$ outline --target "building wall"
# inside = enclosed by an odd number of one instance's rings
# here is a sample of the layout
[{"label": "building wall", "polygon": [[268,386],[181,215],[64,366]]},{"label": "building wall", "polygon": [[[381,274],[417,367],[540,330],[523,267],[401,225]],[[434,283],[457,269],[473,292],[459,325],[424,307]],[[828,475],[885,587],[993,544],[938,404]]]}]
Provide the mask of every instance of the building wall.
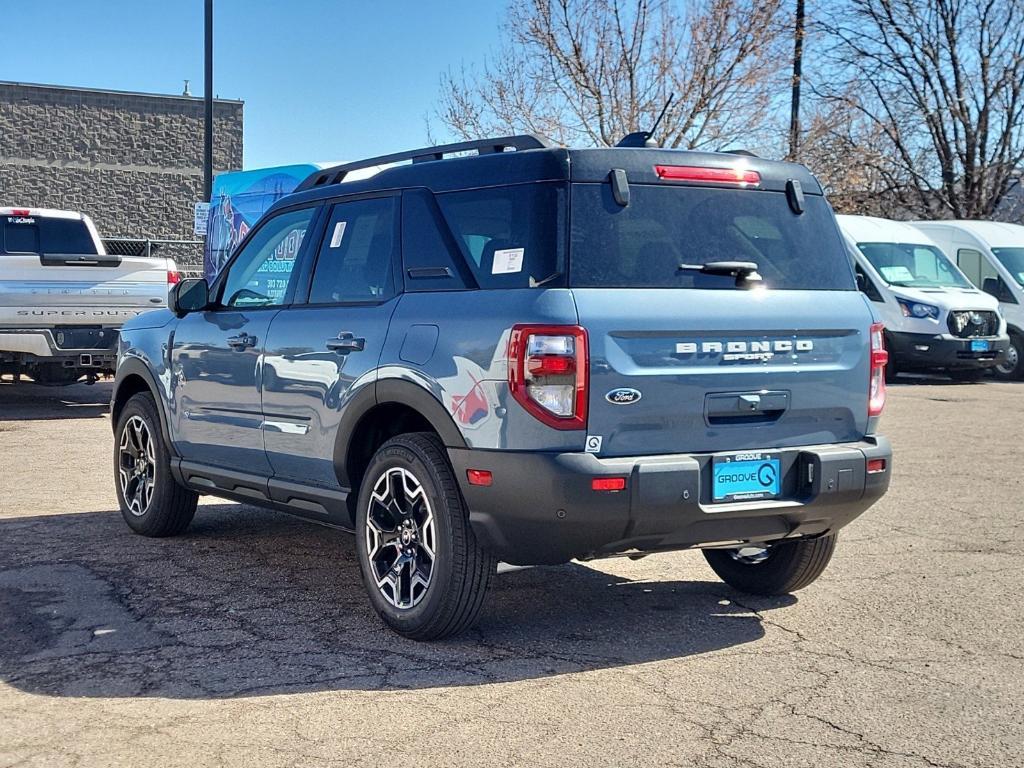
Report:
[{"label": "building wall", "polygon": [[[193,205],[202,198],[203,106],[202,98],[108,91],[0,82],[0,204],[79,210],[94,218],[101,235],[177,239],[192,239]],[[243,102],[218,100],[214,104],[214,173],[242,168],[243,150]]]}]

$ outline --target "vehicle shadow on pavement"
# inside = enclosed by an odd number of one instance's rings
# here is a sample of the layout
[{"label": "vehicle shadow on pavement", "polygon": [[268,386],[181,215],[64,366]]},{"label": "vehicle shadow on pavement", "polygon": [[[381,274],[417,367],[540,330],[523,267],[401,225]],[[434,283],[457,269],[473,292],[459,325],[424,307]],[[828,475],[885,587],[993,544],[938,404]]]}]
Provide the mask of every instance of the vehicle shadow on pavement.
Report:
[{"label": "vehicle shadow on pavement", "polygon": [[0,421],[59,420],[102,417],[109,412],[112,386],[109,382],[101,382],[94,385],[79,384],[68,386],[43,386],[28,382],[13,383],[9,378],[0,382]]},{"label": "vehicle shadow on pavement", "polygon": [[361,583],[351,535],[241,505],[203,504],[189,533],[175,539],[149,540],[129,533],[117,511],[0,519],[0,680],[23,691],[52,696],[214,698],[345,689],[381,690],[471,685],[527,679],[683,657],[750,643],[764,636],[760,612],[796,602],[794,598],[744,599],[745,608],[728,599],[734,594],[721,583],[668,581],[631,582],[580,564],[515,571],[497,576],[477,628],[456,639],[434,643],[416,643],[390,633],[371,610]]}]

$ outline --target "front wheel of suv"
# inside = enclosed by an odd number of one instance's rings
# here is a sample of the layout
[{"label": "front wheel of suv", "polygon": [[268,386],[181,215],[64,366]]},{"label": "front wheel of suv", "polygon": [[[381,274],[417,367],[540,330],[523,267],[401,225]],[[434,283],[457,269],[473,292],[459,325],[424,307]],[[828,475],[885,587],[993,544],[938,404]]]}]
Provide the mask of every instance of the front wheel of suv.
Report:
[{"label": "front wheel of suv", "polygon": [[739,591],[759,595],[777,595],[786,594],[803,588],[815,581],[823,572],[831,560],[836,544],[836,533],[817,538],[748,546],[734,549],[712,549],[704,550],[705,557],[710,566],[723,581]]},{"label": "front wheel of suv", "polygon": [[132,531],[148,537],[164,537],[179,534],[188,527],[196,510],[198,495],[178,484],[170,472],[170,457],[161,432],[161,424],[153,397],[145,392],[130,397],[119,417],[115,433],[114,456],[114,471],[115,487],[122,515]]},{"label": "front wheel of suv", "polygon": [[468,514],[459,487],[440,440],[430,433],[403,434],[386,442],[374,455],[364,476],[359,496],[356,525],[356,542],[362,577],[374,609],[388,626],[405,637],[418,640],[433,640],[453,635],[469,627],[478,616],[491,577],[497,567],[494,558],[479,546],[469,525]]}]

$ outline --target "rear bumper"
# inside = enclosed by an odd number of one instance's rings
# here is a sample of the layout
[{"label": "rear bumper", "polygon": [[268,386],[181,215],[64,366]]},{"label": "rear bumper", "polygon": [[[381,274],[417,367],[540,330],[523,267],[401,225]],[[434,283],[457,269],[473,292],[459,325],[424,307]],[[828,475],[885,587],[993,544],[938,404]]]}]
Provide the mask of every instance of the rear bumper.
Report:
[{"label": "rear bumper", "polygon": [[68,360],[79,360],[84,356],[106,363],[115,361],[119,326],[97,326],[86,328],[69,327],[0,328],[0,356],[40,359],[44,362],[60,362]]},{"label": "rear bumper", "polygon": [[[782,461],[782,496],[776,500],[715,504],[710,503],[711,454],[601,459],[591,454],[569,453],[558,454],[448,449],[470,511],[470,523],[479,541],[501,560],[519,565],[557,563],[573,559],[682,549],[736,542],[767,541],[790,537],[817,536],[840,529],[869,508],[888,488],[892,468],[890,443],[884,437],[870,437],[856,443],[779,450]],[[593,477],[627,477],[625,490],[618,492],[592,491]],[[490,470],[494,483],[486,488],[467,483],[467,469]],[[886,458],[885,471],[867,474],[867,459]]]},{"label": "rear bumper", "polygon": [[[992,367],[1004,358],[1009,345],[1009,336],[963,339],[942,335],[919,334],[888,331],[887,338],[897,369],[904,371],[921,370],[975,369]],[[987,341],[989,349],[985,351],[971,351],[972,341]]]}]

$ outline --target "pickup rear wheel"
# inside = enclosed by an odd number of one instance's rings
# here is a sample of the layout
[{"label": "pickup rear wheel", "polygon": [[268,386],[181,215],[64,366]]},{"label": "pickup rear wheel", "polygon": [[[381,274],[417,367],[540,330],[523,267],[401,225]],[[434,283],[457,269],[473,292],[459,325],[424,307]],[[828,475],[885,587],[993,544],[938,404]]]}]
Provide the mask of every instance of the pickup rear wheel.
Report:
[{"label": "pickup rear wheel", "polygon": [[140,392],[130,398],[120,414],[115,434],[114,457],[114,475],[116,492],[123,518],[134,532],[151,537],[164,537],[179,534],[188,527],[196,510],[198,495],[178,484],[170,473],[170,458],[161,433],[161,424],[152,395]]},{"label": "pickup rear wheel", "polygon": [[365,474],[359,496],[356,526],[356,542],[362,577],[374,609],[389,627],[404,636],[421,641],[451,636],[469,627],[478,617],[496,562],[477,542],[468,523],[468,513],[452,469],[439,439],[430,433],[410,433],[390,439],[376,452]]},{"label": "pickup rear wheel", "polygon": [[704,550],[705,557],[710,566],[723,581],[739,591],[759,595],[777,595],[786,594],[806,587],[820,576],[831,560],[835,547],[837,535],[831,534],[818,538],[749,546],[735,549],[712,549]]}]

